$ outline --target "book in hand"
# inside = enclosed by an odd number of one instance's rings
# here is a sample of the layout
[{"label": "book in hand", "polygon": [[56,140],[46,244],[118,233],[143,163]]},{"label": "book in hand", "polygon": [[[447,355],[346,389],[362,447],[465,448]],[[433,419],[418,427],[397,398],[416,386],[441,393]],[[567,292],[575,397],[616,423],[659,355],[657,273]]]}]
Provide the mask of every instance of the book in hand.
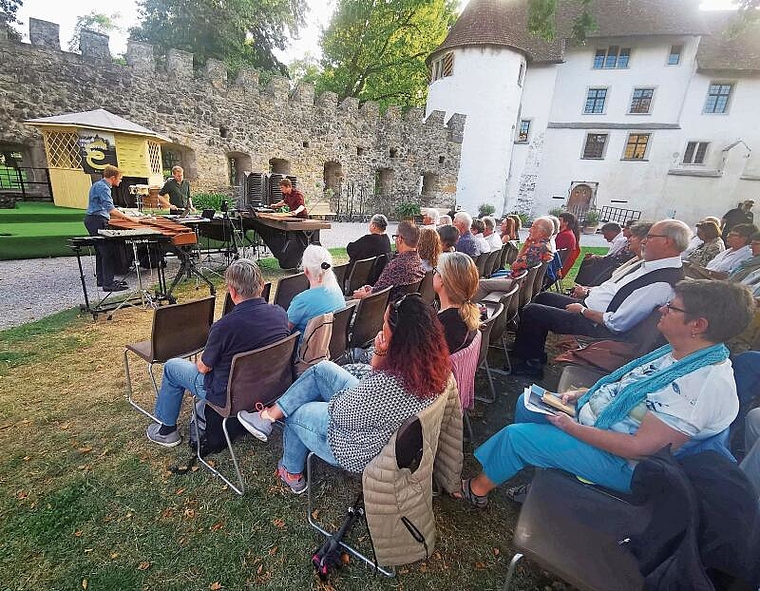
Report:
[{"label": "book in hand", "polygon": [[545,414],[557,415],[560,411],[572,417],[575,417],[576,413],[574,406],[563,402],[560,395],[549,391],[534,384],[525,389],[523,398],[525,406],[529,411]]}]

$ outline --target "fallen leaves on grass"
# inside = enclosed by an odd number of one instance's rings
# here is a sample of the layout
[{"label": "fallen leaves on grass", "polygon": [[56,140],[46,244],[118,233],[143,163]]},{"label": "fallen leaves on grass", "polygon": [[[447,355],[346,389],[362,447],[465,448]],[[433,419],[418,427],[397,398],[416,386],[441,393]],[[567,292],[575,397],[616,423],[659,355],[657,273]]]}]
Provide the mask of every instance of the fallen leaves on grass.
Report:
[{"label": "fallen leaves on grass", "polygon": [[140,562],[137,568],[137,569],[141,571],[145,571],[149,569],[151,567],[151,563],[148,561],[142,561],[144,562]]},{"label": "fallen leaves on grass", "polygon": [[285,527],[285,523],[283,519],[277,518],[272,521],[273,525],[274,525],[279,528],[283,528]]},{"label": "fallen leaves on grass", "polygon": [[209,587],[210,591],[218,591],[222,589],[223,587],[221,583],[217,581],[216,581],[212,583],[211,583]]}]

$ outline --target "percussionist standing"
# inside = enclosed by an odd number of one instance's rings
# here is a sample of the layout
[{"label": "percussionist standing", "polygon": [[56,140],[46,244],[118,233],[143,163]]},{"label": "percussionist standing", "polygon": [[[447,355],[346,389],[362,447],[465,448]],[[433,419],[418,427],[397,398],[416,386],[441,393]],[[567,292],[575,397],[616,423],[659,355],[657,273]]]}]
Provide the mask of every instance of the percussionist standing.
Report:
[{"label": "percussionist standing", "polygon": [[184,179],[184,169],[180,166],[174,166],[172,169],[172,177],[167,180],[159,192],[159,202],[162,207],[172,210],[183,209],[193,210],[194,208],[190,194],[190,186],[188,181]]},{"label": "percussionist standing", "polygon": [[[122,173],[116,166],[106,165],[103,172],[103,178],[92,185],[89,192],[88,206],[84,224],[90,236],[98,236],[98,230],[107,228],[110,218],[121,218],[132,219],[115,208],[111,193],[111,188],[119,186],[122,179]],[[97,285],[107,292],[122,291],[126,289],[126,282],[119,280],[114,280],[114,274],[116,263],[117,247],[116,243],[106,240],[102,240],[96,246],[96,267]]]},{"label": "percussionist standing", "polygon": [[308,218],[308,213],[305,206],[304,197],[302,193],[292,186],[291,181],[287,178],[282,178],[279,183],[280,189],[283,196],[282,200],[271,205],[273,209],[287,205],[291,211],[285,215],[303,218]]}]

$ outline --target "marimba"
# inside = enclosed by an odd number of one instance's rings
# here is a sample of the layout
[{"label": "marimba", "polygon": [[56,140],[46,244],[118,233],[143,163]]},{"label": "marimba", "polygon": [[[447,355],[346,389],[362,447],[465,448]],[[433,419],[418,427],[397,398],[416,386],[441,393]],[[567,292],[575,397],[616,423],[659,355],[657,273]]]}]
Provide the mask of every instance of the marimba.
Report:
[{"label": "marimba", "polygon": [[171,243],[175,246],[183,246],[197,244],[197,236],[193,229],[181,224],[167,219],[163,217],[145,217],[140,219],[126,218],[113,218],[109,220],[109,226],[116,229],[130,230],[149,229],[157,230],[166,236],[170,237]]},{"label": "marimba", "polygon": [[331,229],[331,224],[319,220],[304,218],[278,216],[266,213],[255,213],[251,214],[244,214],[243,221],[244,230],[252,229],[256,231],[273,254],[277,259],[280,267],[284,269],[296,268],[301,262],[303,253],[308,245],[312,243],[319,244],[319,230],[324,229]]}]

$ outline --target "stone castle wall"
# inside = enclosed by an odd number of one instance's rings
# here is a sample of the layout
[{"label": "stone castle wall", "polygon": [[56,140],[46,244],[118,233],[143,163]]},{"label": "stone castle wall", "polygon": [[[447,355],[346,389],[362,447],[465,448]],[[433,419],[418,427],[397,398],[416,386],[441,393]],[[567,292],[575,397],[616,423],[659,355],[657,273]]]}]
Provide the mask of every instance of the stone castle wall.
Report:
[{"label": "stone castle wall", "polygon": [[423,109],[412,109],[403,116],[400,109],[391,107],[381,116],[377,105],[368,101],[360,107],[352,97],[338,104],[336,95],[328,92],[316,97],[312,85],[301,85],[291,91],[288,80],[276,76],[264,87],[259,85],[257,71],[243,68],[234,80],[228,80],[226,65],[211,58],[201,73],[193,70],[193,54],[171,49],[167,56],[155,56],[152,45],[130,41],[126,55],[127,66],[114,63],[108,49],[108,36],[87,31],[81,32],[81,55],[61,51],[58,25],[30,18],[30,44],[18,43],[0,37],[0,143],[21,146],[34,166],[46,166],[41,134],[23,120],[103,108],[171,138],[174,148],[183,154],[182,163],[195,191],[231,191],[228,158],[234,155],[240,168],[257,172],[269,172],[272,158],[288,169],[273,170],[297,176],[307,201],[320,199],[325,185],[364,187],[363,199],[373,192],[378,171],[383,170],[389,196],[383,201],[387,205],[418,194],[423,176],[426,180],[422,203],[445,207],[454,203],[465,117],[455,113],[446,123],[443,112],[433,112],[425,121]]}]

